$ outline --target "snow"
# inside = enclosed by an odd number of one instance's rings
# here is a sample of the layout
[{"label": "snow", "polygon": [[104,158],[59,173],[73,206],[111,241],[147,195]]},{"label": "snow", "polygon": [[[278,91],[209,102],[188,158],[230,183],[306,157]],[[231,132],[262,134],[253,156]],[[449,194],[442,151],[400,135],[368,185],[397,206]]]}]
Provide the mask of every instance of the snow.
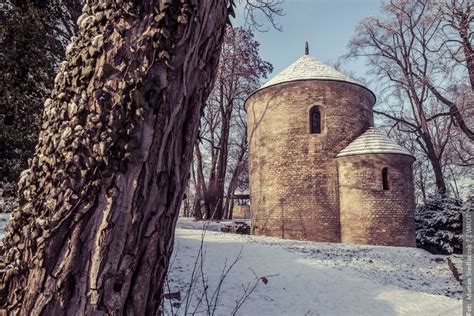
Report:
[{"label": "snow", "polygon": [[196,221],[192,218],[180,217],[176,227],[187,229],[194,229],[201,230],[205,229],[207,231],[213,231],[220,232],[223,227],[230,224],[237,222],[242,222],[250,225],[250,220],[243,219],[235,220],[208,221]]},{"label": "snow", "polygon": [[282,83],[300,80],[329,80],[342,81],[361,85],[361,84],[338,71],[332,67],[321,62],[315,58],[309,55],[304,55],[294,62],[281,72],[261,86],[257,91],[268,87]]},{"label": "snow", "polygon": [[463,242],[462,231],[462,226],[463,218],[462,213],[472,208],[469,200],[464,202],[459,199],[441,196],[432,196],[427,199],[425,203],[417,206],[415,213],[417,246],[433,253],[445,254],[462,253]]},{"label": "snow", "polygon": [[[213,223],[195,222],[189,219],[180,219],[176,230],[175,247],[165,292],[180,292],[182,300],[164,300],[165,314],[183,315],[187,305],[189,314],[196,310],[196,315],[207,314],[206,297],[202,295],[204,286],[208,286],[208,305],[216,305],[215,315],[232,315],[236,302],[255,285],[255,289],[239,309],[237,315],[429,315],[462,315],[461,288],[450,272],[446,261],[448,256],[432,255],[422,249],[390,247],[363,246],[283,240],[275,238],[221,233],[220,228],[230,222]],[[0,214],[0,239],[9,214]],[[222,283],[220,291],[216,291],[223,273],[234,263]],[[187,297],[191,279],[195,279],[193,295]],[[202,244],[202,261],[196,260]],[[266,277],[268,283],[264,284],[262,277]]]},{"label": "snow", "polygon": [[[421,249],[394,247],[363,246],[283,240],[266,237],[228,234],[208,230],[204,235],[202,269],[210,297],[218,285],[224,267],[228,267],[241,252],[240,258],[226,277],[221,288],[216,309],[216,315],[231,315],[236,302],[244,293],[243,288],[253,285],[260,277],[267,276],[268,283],[259,282],[255,290],[248,298],[236,314],[241,315],[460,315],[462,307],[460,299],[462,289],[450,272],[446,262],[447,256],[435,256]],[[195,228],[204,224],[193,223],[188,219],[180,219],[176,230],[175,251],[170,270],[168,286],[170,292],[180,291],[183,297],[178,311],[173,307],[173,314],[184,315],[187,293],[204,231]],[[189,310],[193,311],[201,298],[197,313],[206,314],[205,296],[202,300],[203,286],[202,278],[199,272],[194,274],[196,288],[192,297]],[[165,299],[165,311],[171,315],[171,302]],[[198,260],[197,265],[199,271],[201,265]]]}]

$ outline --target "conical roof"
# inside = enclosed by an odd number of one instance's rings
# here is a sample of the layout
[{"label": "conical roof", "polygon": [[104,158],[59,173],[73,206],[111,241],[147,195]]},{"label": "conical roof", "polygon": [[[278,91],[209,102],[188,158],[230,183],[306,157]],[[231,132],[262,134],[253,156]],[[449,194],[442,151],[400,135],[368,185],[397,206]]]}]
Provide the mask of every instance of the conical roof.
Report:
[{"label": "conical roof", "polygon": [[373,127],[369,127],[363,134],[358,137],[336,155],[336,157],[341,157],[354,155],[371,154],[394,154],[407,155],[413,157],[413,156],[410,152],[382,133]]},{"label": "conical roof", "polygon": [[281,83],[302,80],[330,80],[347,82],[359,85],[364,87],[364,85],[339,72],[335,69],[321,62],[309,55],[304,55],[259,88],[259,90]]}]

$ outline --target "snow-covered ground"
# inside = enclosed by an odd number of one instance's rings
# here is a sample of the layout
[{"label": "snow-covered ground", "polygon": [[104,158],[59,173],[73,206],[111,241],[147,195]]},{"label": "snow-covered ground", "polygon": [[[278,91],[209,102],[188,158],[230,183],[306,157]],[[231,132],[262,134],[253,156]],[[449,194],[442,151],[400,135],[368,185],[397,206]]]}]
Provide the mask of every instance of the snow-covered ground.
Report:
[{"label": "snow-covered ground", "polygon": [[[193,223],[187,219],[180,219],[176,233],[175,251],[169,276],[168,292],[181,292],[181,303],[178,311],[176,301],[165,300],[166,312],[171,313],[171,303],[175,303],[174,314],[183,315],[187,305],[189,314],[198,305],[197,311],[205,314],[208,305],[213,305],[212,295],[219,283],[224,269],[239,258],[222,283],[217,302],[216,315],[230,315],[235,307],[235,301],[242,297],[245,288],[251,288],[258,281],[257,286],[239,310],[237,315],[461,315],[461,287],[453,277],[448,267],[445,256],[434,256],[420,249],[391,247],[362,246],[282,240],[274,238],[227,234],[208,230],[204,235],[202,269],[200,261],[196,261],[204,231],[190,228],[202,227],[203,223]],[[196,286],[191,299],[186,298],[192,277]],[[208,304],[203,294],[203,287],[208,285]],[[220,224],[211,224],[207,227],[217,231]],[[257,280],[261,277],[266,277],[268,284]],[[202,280],[201,268],[204,274],[205,286]]]},{"label": "snow-covered ground", "polygon": [[[176,230],[175,249],[166,286],[166,292],[173,293],[180,292],[181,300],[165,300],[165,314],[184,315],[186,310],[188,314],[206,315],[208,307],[215,308],[215,315],[232,315],[236,305],[246,293],[250,294],[238,311],[236,315],[406,315],[462,315],[461,287],[453,277],[446,262],[447,256],[434,256],[420,249],[337,244],[282,240],[274,238],[231,234],[218,232],[227,222],[207,224],[202,222],[196,223],[188,219],[180,219]],[[9,214],[0,214],[0,239]],[[207,299],[203,290],[207,286]],[[222,275],[229,270],[222,282]],[[221,282],[220,291],[216,290]]]},{"label": "snow-covered ground", "polygon": [[192,218],[180,217],[177,224],[177,227],[187,229],[195,229],[202,230],[204,229],[208,231],[215,231],[220,232],[222,227],[224,227],[235,222],[243,222],[250,225],[250,220],[244,220],[246,219],[238,220],[222,220],[217,222],[213,221],[196,221]]}]

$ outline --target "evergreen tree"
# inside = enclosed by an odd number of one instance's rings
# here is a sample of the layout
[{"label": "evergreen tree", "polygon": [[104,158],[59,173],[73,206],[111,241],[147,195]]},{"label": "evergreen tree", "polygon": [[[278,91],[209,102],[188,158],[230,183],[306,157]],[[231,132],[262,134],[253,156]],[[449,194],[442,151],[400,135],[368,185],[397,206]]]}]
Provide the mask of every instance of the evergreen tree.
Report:
[{"label": "evergreen tree", "polygon": [[13,0],[8,0],[0,4],[0,149],[0,182],[9,182],[16,183],[21,171],[27,168],[27,160],[32,157],[37,142],[44,100],[51,92],[53,81],[60,61],[64,58],[66,45],[77,28],[75,22],[80,13],[82,5],[82,0],[55,0],[39,1],[29,0],[25,1]]},{"label": "evergreen tree", "polygon": [[416,236],[417,246],[435,254],[461,254],[463,245],[462,232],[462,212],[467,209],[471,205],[469,201],[464,203],[461,200],[445,196],[435,196],[427,199],[426,203],[418,206],[415,213],[416,225]]}]

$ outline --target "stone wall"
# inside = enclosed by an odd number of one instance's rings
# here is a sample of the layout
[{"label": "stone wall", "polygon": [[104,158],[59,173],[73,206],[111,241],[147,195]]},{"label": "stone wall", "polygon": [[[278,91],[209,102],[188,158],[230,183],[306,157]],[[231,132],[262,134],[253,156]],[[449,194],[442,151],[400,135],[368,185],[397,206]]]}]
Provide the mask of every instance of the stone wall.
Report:
[{"label": "stone wall", "polygon": [[[415,246],[415,227],[414,214],[415,204],[412,169],[413,158],[405,155],[389,154],[372,154],[368,155],[356,155],[337,158],[339,169],[339,185],[341,220],[341,241],[345,243],[384,245],[391,246]],[[383,190],[382,177],[382,170],[385,166],[388,171],[388,190]]]},{"label": "stone wall", "polygon": [[233,210],[232,218],[235,219],[250,219],[250,205],[242,204],[235,204]]},{"label": "stone wall", "polygon": [[[340,242],[340,228],[337,163],[335,158],[336,154],[364,131],[369,125],[373,125],[372,106],[375,98],[369,91],[360,86],[343,82],[315,80],[284,83],[269,87],[255,93],[245,102],[248,118],[249,163],[252,225],[252,233],[259,235],[265,235],[291,239]],[[319,106],[322,119],[322,134],[309,134],[309,111],[312,106]]]}]

